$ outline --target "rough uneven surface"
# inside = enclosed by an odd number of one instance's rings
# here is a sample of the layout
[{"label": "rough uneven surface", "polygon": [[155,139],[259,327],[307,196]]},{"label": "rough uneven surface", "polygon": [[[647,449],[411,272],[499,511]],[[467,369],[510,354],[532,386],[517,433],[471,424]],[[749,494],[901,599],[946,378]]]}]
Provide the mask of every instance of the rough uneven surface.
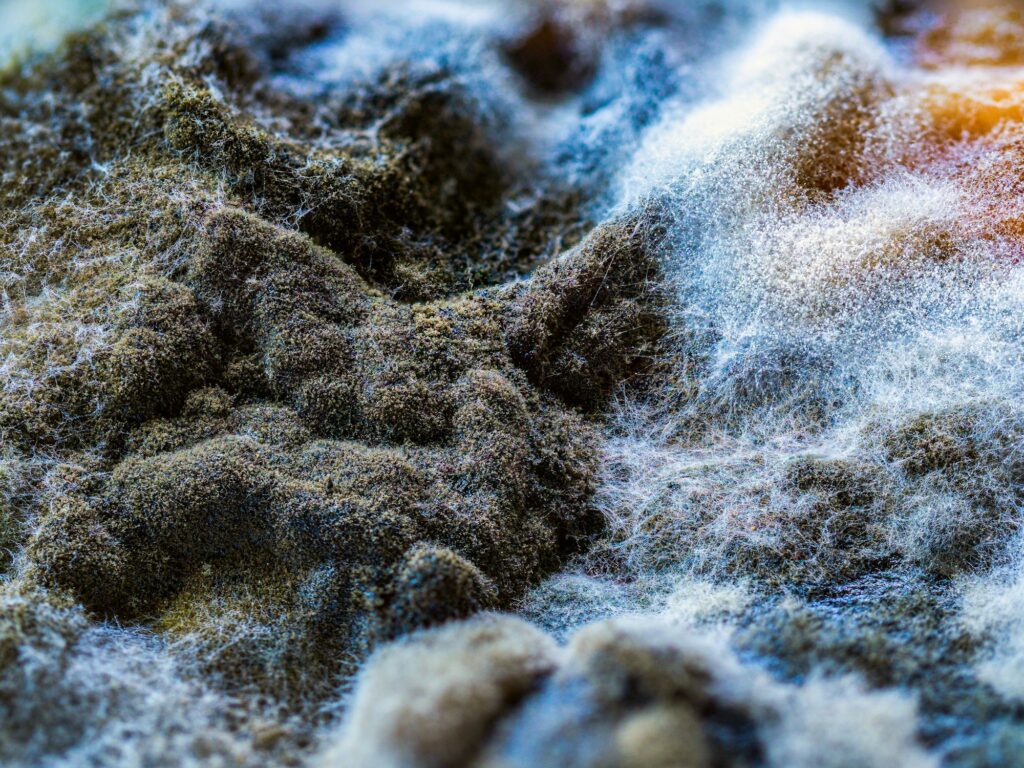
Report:
[{"label": "rough uneven surface", "polygon": [[591,227],[581,209],[587,189],[552,178],[521,152],[504,151],[507,129],[490,111],[509,106],[485,103],[453,62],[388,61],[359,81],[306,94],[287,57],[344,27],[343,16],[309,9],[301,21],[254,17],[252,8],[220,16],[186,5],[158,4],[127,11],[68,39],[58,52],[3,75],[4,374],[0,413],[5,455],[1,536],[6,550],[25,542],[11,589],[42,589],[81,604],[94,621],[139,622],[195,665],[203,680],[273,713],[314,715],[372,646],[405,633],[490,608],[506,608],[564,560],[600,522],[591,505],[599,459],[596,412],[624,380],[642,368],[663,328],[651,237],[639,213]]},{"label": "rough uneven surface", "polygon": [[15,766],[310,766],[314,768],[578,768],[1002,766],[1021,764],[1024,741],[1024,537],[1024,182],[1024,13],[1012,2],[779,3],[753,0],[541,0],[512,4],[431,0],[402,3],[141,0],[45,49],[16,44],[0,70],[0,760]]}]

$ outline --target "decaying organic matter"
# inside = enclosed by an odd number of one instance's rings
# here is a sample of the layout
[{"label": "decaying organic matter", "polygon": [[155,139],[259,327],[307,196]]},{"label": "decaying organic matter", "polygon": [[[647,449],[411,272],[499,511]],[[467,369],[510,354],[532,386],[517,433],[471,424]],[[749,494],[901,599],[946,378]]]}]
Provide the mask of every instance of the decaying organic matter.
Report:
[{"label": "decaying organic matter", "polygon": [[[631,217],[603,224],[555,259],[552,249],[578,241],[587,228],[577,208],[584,191],[546,179],[495,147],[500,129],[454,71],[411,71],[402,62],[331,98],[328,108],[274,83],[276,61],[317,37],[314,28],[286,39],[244,34],[251,20],[213,18],[187,5],[156,3],[71,37],[59,52],[32,66],[6,71],[3,84],[5,296],[5,372],[0,423],[12,455],[0,517],[0,544],[13,548],[25,515],[33,520],[19,578],[77,599],[97,618],[143,622],[203,660],[203,669],[230,689],[260,691],[290,706],[321,700],[377,642],[485,609],[507,607],[572,552],[598,522],[587,502],[594,491],[598,438],[591,416],[645,362],[660,332],[653,237]],[[18,461],[32,463],[31,487],[15,505]],[[527,193],[534,199],[513,209],[509,200]]]},{"label": "decaying organic matter", "polygon": [[1012,3],[725,0],[378,0],[132,0],[47,51],[24,48],[0,61],[0,763],[21,766],[568,768],[857,768],[1014,765],[1024,743],[1024,458],[1024,198],[1024,20]]}]

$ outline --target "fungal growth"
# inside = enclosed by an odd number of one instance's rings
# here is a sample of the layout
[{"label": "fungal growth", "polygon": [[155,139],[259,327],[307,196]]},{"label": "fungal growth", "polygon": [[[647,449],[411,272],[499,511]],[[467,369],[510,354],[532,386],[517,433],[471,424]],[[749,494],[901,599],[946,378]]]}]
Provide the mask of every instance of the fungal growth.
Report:
[{"label": "fungal growth", "polygon": [[589,0],[358,2],[138,0],[63,35],[59,43],[1,45],[0,165],[0,762],[17,766],[268,766],[435,768],[794,766],[999,766],[1015,764],[1024,744],[1021,544],[1024,539],[1024,184],[1024,16],[1013,2],[836,2]]}]

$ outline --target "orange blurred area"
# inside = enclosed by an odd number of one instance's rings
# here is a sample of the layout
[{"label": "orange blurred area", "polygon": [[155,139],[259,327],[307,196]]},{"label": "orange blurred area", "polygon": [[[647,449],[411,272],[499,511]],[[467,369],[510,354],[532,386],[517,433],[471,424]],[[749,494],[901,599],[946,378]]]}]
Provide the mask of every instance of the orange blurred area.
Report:
[{"label": "orange blurred area", "polygon": [[952,138],[981,136],[1012,123],[1020,123],[1024,117],[1024,10],[1017,2],[968,2],[947,3],[928,27],[920,35],[915,48],[915,63],[934,75],[923,80],[923,105],[933,117],[939,133]]},{"label": "orange blurred area", "polygon": [[1024,191],[1024,3],[982,0],[934,4],[932,21],[919,32],[913,49],[914,63],[919,69],[904,95],[920,123],[920,150],[925,166],[938,155],[946,167],[972,194],[987,220],[990,235],[1024,240],[1024,213],[1019,202]]},{"label": "orange blurred area", "polygon": [[1017,66],[1024,65],[1024,9],[1017,2],[973,2],[944,3],[938,14],[938,23],[928,29],[918,42],[917,57],[920,65],[937,68],[953,65]]},{"label": "orange blurred area", "polygon": [[1019,125],[1024,119],[1024,71],[1012,74],[948,77],[925,82],[919,95],[922,105],[930,117],[935,131],[939,137],[953,140],[978,138]]}]

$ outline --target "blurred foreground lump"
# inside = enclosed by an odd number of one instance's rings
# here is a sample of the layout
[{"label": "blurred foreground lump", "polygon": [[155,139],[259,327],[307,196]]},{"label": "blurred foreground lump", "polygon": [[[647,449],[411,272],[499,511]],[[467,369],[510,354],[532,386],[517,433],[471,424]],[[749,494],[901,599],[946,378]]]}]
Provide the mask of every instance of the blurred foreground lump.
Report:
[{"label": "blurred foreground lump", "polygon": [[[775,683],[767,675],[743,665],[712,638],[649,620],[625,619],[594,624],[577,633],[563,649],[538,630],[518,619],[485,615],[469,621],[426,632],[378,652],[363,670],[347,719],[315,764],[320,768],[344,766],[523,768],[530,766],[571,766],[575,768],[703,768],[713,766],[838,766],[895,764],[924,768],[935,765],[916,741],[913,731],[914,703],[893,693],[868,693],[853,678],[813,681],[801,689]],[[836,719],[819,710],[830,697],[845,710]],[[860,731],[851,733],[842,717],[860,717]],[[422,672],[411,679],[409,669]]]}]

